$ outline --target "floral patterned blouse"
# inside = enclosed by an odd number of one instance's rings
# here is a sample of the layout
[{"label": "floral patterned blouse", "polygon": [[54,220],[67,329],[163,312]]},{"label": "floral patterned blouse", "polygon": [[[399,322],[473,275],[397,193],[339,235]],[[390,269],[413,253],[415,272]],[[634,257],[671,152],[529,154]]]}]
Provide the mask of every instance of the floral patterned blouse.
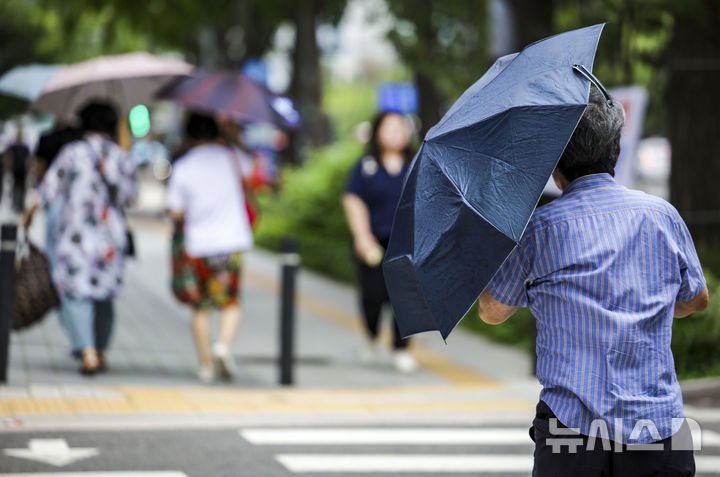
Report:
[{"label": "floral patterned blouse", "polygon": [[[105,299],[113,297],[120,291],[124,265],[124,252],[127,242],[125,221],[120,207],[127,207],[137,195],[134,164],[116,144],[102,135],[91,133],[81,140],[75,141],[65,146],[52,164],[39,187],[40,196],[45,204],[61,202],[59,214],[51,229],[54,260],[52,266],[53,279],[60,293],[74,298]],[[104,175],[107,183],[103,181],[98,168],[98,164]],[[111,187],[116,198],[111,200]]]}]

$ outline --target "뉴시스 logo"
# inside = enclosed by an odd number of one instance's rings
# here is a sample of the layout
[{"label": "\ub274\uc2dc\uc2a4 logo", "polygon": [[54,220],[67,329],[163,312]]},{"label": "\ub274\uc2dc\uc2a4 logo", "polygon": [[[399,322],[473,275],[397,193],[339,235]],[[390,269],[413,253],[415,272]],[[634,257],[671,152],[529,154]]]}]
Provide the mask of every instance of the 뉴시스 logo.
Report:
[{"label": "\ub274\uc2dc\uc2a4 logo", "polygon": [[[641,419],[636,422],[629,437],[629,442],[624,444],[610,440],[608,424],[605,420],[596,419],[591,422],[586,448],[589,451],[594,449],[599,438],[603,450],[619,452],[628,451],[664,451],[664,445],[660,443],[662,439],[654,422],[648,419]],[[672,429],[679,429],[671,438],[671,450],[681,450],[698,451],[702,449],[701,428],[696,420],[685,418],[672,418]],[[576,453],[578,448],[583,447],[584,441],[577,428],[559,427],[557,418],[550,418],[549,423],[549,435],[563,437],[550,437],[546,439],[546,444],[552,446],[552,453],[560,453],[565,447],[569,453]],[[624,424],[622,419],[615,419],[613,427],[614,435],[618,436],[623,435]],[[654,442],[650,443],[636,443],[643,434],[645,430]]]}]

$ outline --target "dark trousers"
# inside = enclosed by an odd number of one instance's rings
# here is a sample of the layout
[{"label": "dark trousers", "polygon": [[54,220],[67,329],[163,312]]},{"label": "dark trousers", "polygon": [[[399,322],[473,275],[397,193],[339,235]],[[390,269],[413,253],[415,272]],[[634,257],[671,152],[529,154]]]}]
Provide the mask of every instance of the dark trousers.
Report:
[{"label": "dark trousers", "polygon": [[[381,313],[383,305],[389,304],[389,296],[386,287],[382,266],[374,267],[367,266],[364,262],[357,260],[357,265],[359,274],[361,307],[367,331],[370,338],[374,340],[378,334]],[[393,316],[393,346],[395,350],[405,349],[408,344],[408,340],[401,337],[398,327]],[[381,240],[380,244],[387,249],[388,240]]]},{"label": "dark trousers", "polygon": [[112,299],[95,301],[95,318],[94,322],[95,344],[97,350],[103,352],[108,349],[112,334],[115,316],[114,309],[114,304]]},{"label": "dark trousers", "polygon": [[[601,476],[616,477],[694,476],[695,472],[694,456],[692,450],[671,450],[671,437],[659,442],[663,446],[662,450],[630,450],[627,445],[622,445],[620,449],[616,449],[616,443],[607,443],[609,450],[605,450],[600,438],[596,439],[594,449],[588,450],[589,437],[577,433],[575,436],[551,434],[549,420],[556,417],[544,401],[540,401],[536,409],[536,415],[529,433],[535,444],[533,477],[597,477]],[[571,453],[567,445],[559,446],[560,452],[553,452],[552,443],[565,438],[571,438],[581,445],[573,446],[577,452]],[[686,422],[679,432],[687,432],[689,437],[689,428]],[[567,429],[558,420],[556,428]]]}]

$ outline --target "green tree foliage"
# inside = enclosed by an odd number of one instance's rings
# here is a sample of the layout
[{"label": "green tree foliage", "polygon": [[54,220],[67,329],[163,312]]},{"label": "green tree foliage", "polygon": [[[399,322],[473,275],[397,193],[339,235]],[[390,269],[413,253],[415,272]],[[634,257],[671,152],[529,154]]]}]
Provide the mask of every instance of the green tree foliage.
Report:
[{"label": "green tree foliage", "polygon": [[388,0],[388,6],[397,21],[389,36],[403,60],[413,72],[420,97],[420,115],[423,133],[439,120],[448,105],[448,99],[453,100],[465,89],[481,76],[489,64],[487,53],[487,6],[485,1],[471,0],[458,0],[439,2],[428,0]]},{"label": "green tree foliage", "polygon": [[351,139],[351,130],[355,125],[370,118],[374,111],[374,84],[358,85],[332,85],[325,91],[324,104],[331,119],[336,126],[340,140],[329,146],[315,149],[302,167],[288,167],[283,171],[280,192],[266,194],[260,197],[262,214],[255,235],[257,244],[277,251],[282,238],[286,236],[298,237],[303,265],[313,268],[336,278],[348,281],[353,280],[355,275],[352,260],[352,243],[341,203],[341,198],[349,170],[362,154],[362,145]]},{"label": "green tree foliage", "polygon": [[347,281],[353,280],[354,276],[351,260],[351,240],[340,202],[349,169],[361,154],[361,146],[355,142],[343,141],[314,151],[303,167],[285,169],[282,179],[283,188],[279,195],[261,197],[262,213],[256,233],[256,240],[260,245],[277,250],[283,237],[292,236],[298,238],[303,265]]},{"label": "green tree foliage", "polygon": [[681,377],[685,378],[709,376],[720,376],[720,327],[720,281],[711,270],[706,269],[705,274],[711,299],[708,308],[704,311],[673,322],[673,337],[672,344],[676,370]]},{"label": "green tree foliage", "polygon": [[666,75],[663,67],[664,57],[671,33],[673,14],[668,8],[669,2],[665,0],[597,0],[582,2],[575,0],[565,0],[556,2],[553,21],[553,32],[559,32],[599,23],[606,23],[597,52],[594,71],[607,87],[639,85],[648,89],[650,101],[645,126],[646,134],[666,134],[666,106],[663,94],[666,81]]},{"label": "green tree foliage", "polygon": [[720,242],[720,199],[714,179],[720,175],[720,142],[717,137],[720,126],[718,107],[720,99],[720,3],[716,0],[687,0],[673,5],[674,13],[672,37],[665,59],[665,67],[668,77],[667,87],[664,96],[668,109],[669,138],[672,145],[673,161],[671,180],[671,200],[687,221],[695,240],[716,248]]}]

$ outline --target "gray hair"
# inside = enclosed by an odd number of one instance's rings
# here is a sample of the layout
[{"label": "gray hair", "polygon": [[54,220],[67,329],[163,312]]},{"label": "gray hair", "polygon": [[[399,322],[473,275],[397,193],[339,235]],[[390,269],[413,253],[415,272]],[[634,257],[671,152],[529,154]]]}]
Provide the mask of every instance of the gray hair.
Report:
[{"label": "gray hair", "polygon": [[568,181],[572,181],[581,176],[599,173],[608,173],[614,176],[614,170],[620,151],[620,138],[625,119],[625,115],[622,105],[616,101],[608,102],[605,97],[595,86],[591,84],[588,105],[562,155],[558,164],[558,168]]}]

